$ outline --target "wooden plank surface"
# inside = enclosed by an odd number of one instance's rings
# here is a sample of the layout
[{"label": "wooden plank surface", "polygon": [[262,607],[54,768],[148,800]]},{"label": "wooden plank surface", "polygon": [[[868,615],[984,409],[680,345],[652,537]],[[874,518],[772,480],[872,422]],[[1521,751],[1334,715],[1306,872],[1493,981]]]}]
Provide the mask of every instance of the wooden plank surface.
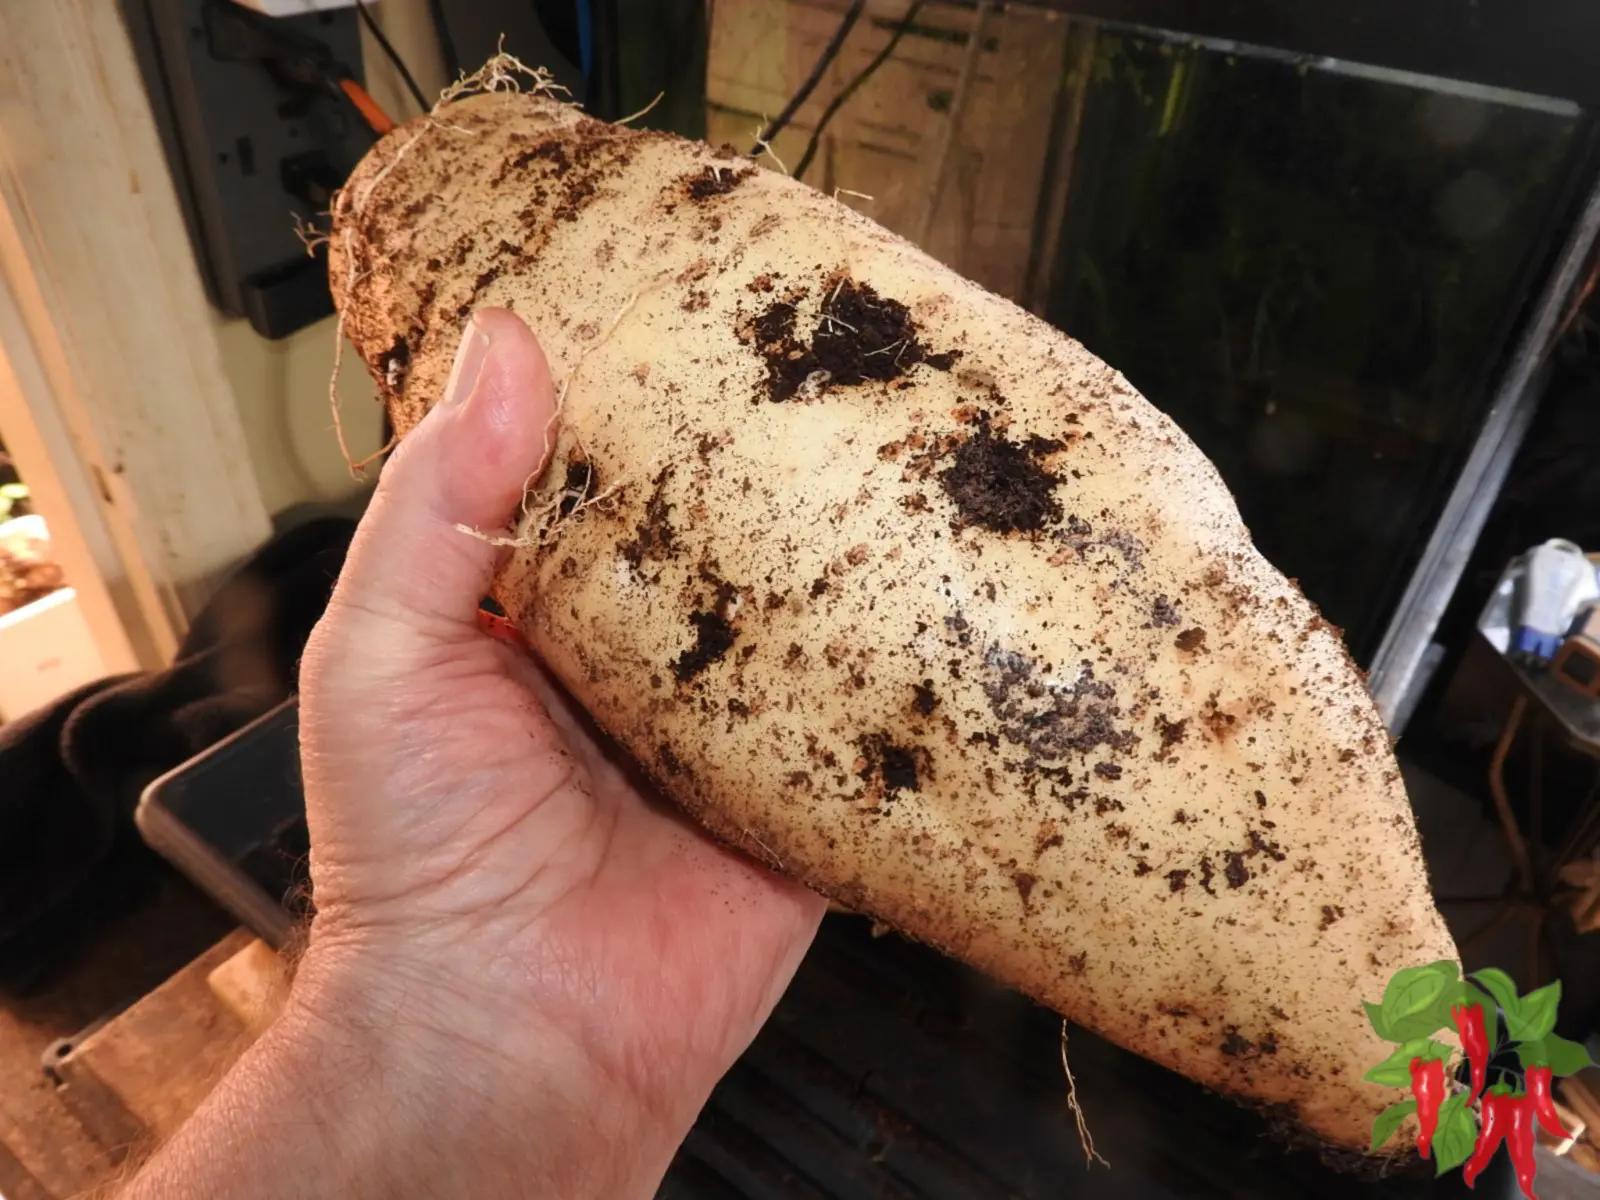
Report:
[{"label": "wooden plank surface", "polygon": [[[949,167],[924,250],[1002,296],[1022,299],[1065,62],[1069,22],[1054,11],[1009,4],[986,19],[974,76],[958,124]],[[805,180],[822,190],[849,189],[871,198],[841,194],[839,198],[900,235],[915,238],[931,195],[936,153],[947,124],[974,15],[968,5],[928,2],[892,54],[833,117]],[[753,131],[781,109],[818,59],[845,12],[844,0],[723,0],[715,8],[708,67],[708,140],[749,149]],[[778,157],[793,171],[825,107],[869,64],[888,42],[906,9],[904,0],[872,0],[818,87],[773,145]]]},{"label": "wooden plank surface", "polygon": [[251,944],[254,936],[241,929],[232,933],[154,991],[87,1038],[57,1065],[64,1100],[95,1137],[114,1154],[125,1154],[129,1140],[146,1135],[157,1142],[170,1136],[204,1099],[255,1037],[217,998],[208,981],[212,972]]},{"label": "wooden plank surface", "polygon": [[98,0],[53,0],[49,3],[0,3],[0,260],[47,380],[52,403],[94,483],[99,508],[123,566],[123,579],[152,629],[158,650],[168,656],[217,577],[271,533],[231,389],[223,369],[209,309],[130,42],[114,4]]},{"label": "wooden plank surface", "polygon": [[158,986],[234,928],[234,922],[199,892],[178,878],[162,874],[154,881],[123,873],[121,885],[105,878],[103,898],[83,916],[82,923],[59,926],[55,934],[65,945],[53,961],[46,960],[44,948],[35,946],[30,957],[42,975],[31,980],[8,977],[7,990],[0,994],[0,1142],[7,1154],[0,1158],[0,1194],[11,1200],[27,1193],[16,1180],[28,1175],[51,1196],[76,1197],[116,1170],[111,1153],[87,1133],[62,1100],[43,1068],[45,1053],[79,1037]]},{"label": "wooden plank surface", "polygon": [[253,1037],[259,1037],[280,1015],[289,992],[290,976],[282,959],[263,941],[255,939],[210,972],[208,976],[208,985],[218,1000]]}]

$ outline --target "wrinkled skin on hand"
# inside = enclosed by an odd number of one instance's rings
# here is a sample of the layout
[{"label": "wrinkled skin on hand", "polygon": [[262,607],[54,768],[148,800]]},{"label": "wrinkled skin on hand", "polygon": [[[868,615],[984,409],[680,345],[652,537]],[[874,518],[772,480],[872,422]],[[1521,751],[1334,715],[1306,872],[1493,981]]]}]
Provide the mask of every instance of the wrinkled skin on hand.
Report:
[{"label": "wrinkled skin on hand", "polygon": [[480,630],[476,612],[502,551],[458,528],[505,531],[541,461],[555,400],[548,365],[532,333],[511,313],[489,309],[469,324],[453,382],[458,402],[438,404],[394,453],[302,665],[301,731],[317,914],[301,977],[315,977],[335,1019],[369,1023],[444,1048],[450,1075],[440,1103],[470,1102],[471,1092],[536,1091],[572,1136],[592,1139],[587,1153],[649,1160],[618,1168],[617,1193],[653,1184],[715,1083],[750,1041],[794,973],[825,908],[820,897],[709,841],[643,790],[529,654]]}]

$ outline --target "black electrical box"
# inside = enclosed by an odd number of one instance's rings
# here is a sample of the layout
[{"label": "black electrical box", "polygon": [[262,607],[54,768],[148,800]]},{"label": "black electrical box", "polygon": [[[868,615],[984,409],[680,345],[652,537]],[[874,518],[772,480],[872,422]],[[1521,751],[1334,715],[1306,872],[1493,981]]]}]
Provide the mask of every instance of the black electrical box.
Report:
[{"label": "black electrical box", "polygon": [[349,9],[270,19],[226,0],[121,0],[122,13],[137,53],[202,276],[214,305],[229,316],[246,317],[259,334],[277,340],[333,313],[324,251],[309,255],[296,223],[324,225],[331,197],[373,142],[374,134],[320,68],[333,67],[361,80],[361,50],[357,14]]}]

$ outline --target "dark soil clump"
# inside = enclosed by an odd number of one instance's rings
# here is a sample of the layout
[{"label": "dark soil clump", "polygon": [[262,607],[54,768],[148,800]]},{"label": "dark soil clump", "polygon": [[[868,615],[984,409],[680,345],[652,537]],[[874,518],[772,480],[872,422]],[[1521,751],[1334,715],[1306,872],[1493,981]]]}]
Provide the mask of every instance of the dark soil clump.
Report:
[{"label": "dark soil clump", "polygon": [[999,732],[1010,741],[1024,747],[1037,758],[1052,762],[1075,752],[1087,754],[1104,745],[1123,752],[1131,749],[1137,739],[1132,733],[1117,728],[1114,719],[1119,714],[1114,687],[1095,679],[1091,668],[1084,664],[1080,677],[1071,685],[1044,679],[1037,665],[1022,655],[996,648],[985,654],[982,688],[999,723]]},{"label": "dark soil clump", "polygon": [[750,323],[751,340],[767,362],[766,399],[780,403],[831,387],[855,386],[869,381],[888,382],[903,376],[919,363],[947,372],[959,356],[959,351],[929,353],[920,342],[909,309],[903,303],[879,295],[871,286],[844,279],[832,285],[808,344],[797,334],[797,309],[790,300],[776,301]]},{"label": "dark soil clump", "polygon": [[697,202],[702,202],[716,196],[729,193],[740,183],[754,174],[754,169],[737,170],[729,168],[715,168],[707,167],[701,172],[690,175],[686,181],[686,190],[689,198]]},{"label": "dark soil clump", "polygon": [[1053,493],[1060,480],[1040,465],[1031,446],[1010,442],[992,432],[988,413],[979,413],[976,431],[955,450],[953,463],[939,475],[942,486],[956,506],[962,522],[1001,533],[1034,532],[1062,520],[1062,508]]},{"label": "dark soil clump", "polygon": [[665,498],[665,487],[674,469],[670,464],[656,476],[652,494],[646,504],[644,518],[636,528],[634,538],[622,544],[618,552],[637,571],[646,560],[667,561],[679,554],[682,548],[670,519],[672,506]]},{"label": "dark soil clump", "polygon": [[689,619],[697,634],[695,645],[682,653],[672,665],[673,674],[680,683],[688,682],[724,656],[733,645],[736,635],[732,626],[724,616],[714,611],[695,611]]},{"label": "dark soil clump", "polygon": [[583,501],[589,497],[596,481],[596,473],[591,463],[585,460],[575,460],[567,464],[562,495],[558,507],[561,517],[570,516]]},{"label": "dark soil clump", "polygon": [[859,773],[861,778],[870,780],[874,775],[880,776],[887,796],[902,791],[916,792],[920,790],[917,759],[913,751],[897,745],[884,735],[878,734],[862,738],[860,746],[865,765]]}]

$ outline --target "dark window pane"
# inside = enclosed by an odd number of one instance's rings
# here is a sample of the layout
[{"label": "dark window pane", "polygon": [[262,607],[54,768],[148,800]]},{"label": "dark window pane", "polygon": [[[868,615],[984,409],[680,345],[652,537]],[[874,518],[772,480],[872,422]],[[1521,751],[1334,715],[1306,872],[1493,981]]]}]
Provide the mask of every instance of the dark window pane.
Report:
[{"label": "dark window pane", "polygon": [[1095,47],[1049,304],[1049,318],[1125,373],[1134,385],[1181,424],[1221,469],[1262,552],[1301,584],[1331,621],[1346,628],[1357,659],[1368,661],[1481,421],[1513,325],[1551,245],[1584,137],[1581,118],[1572,106],[1489,92],[1445,91],[1388,77],[1300,66],[1280,60],[1101,32]]}]

